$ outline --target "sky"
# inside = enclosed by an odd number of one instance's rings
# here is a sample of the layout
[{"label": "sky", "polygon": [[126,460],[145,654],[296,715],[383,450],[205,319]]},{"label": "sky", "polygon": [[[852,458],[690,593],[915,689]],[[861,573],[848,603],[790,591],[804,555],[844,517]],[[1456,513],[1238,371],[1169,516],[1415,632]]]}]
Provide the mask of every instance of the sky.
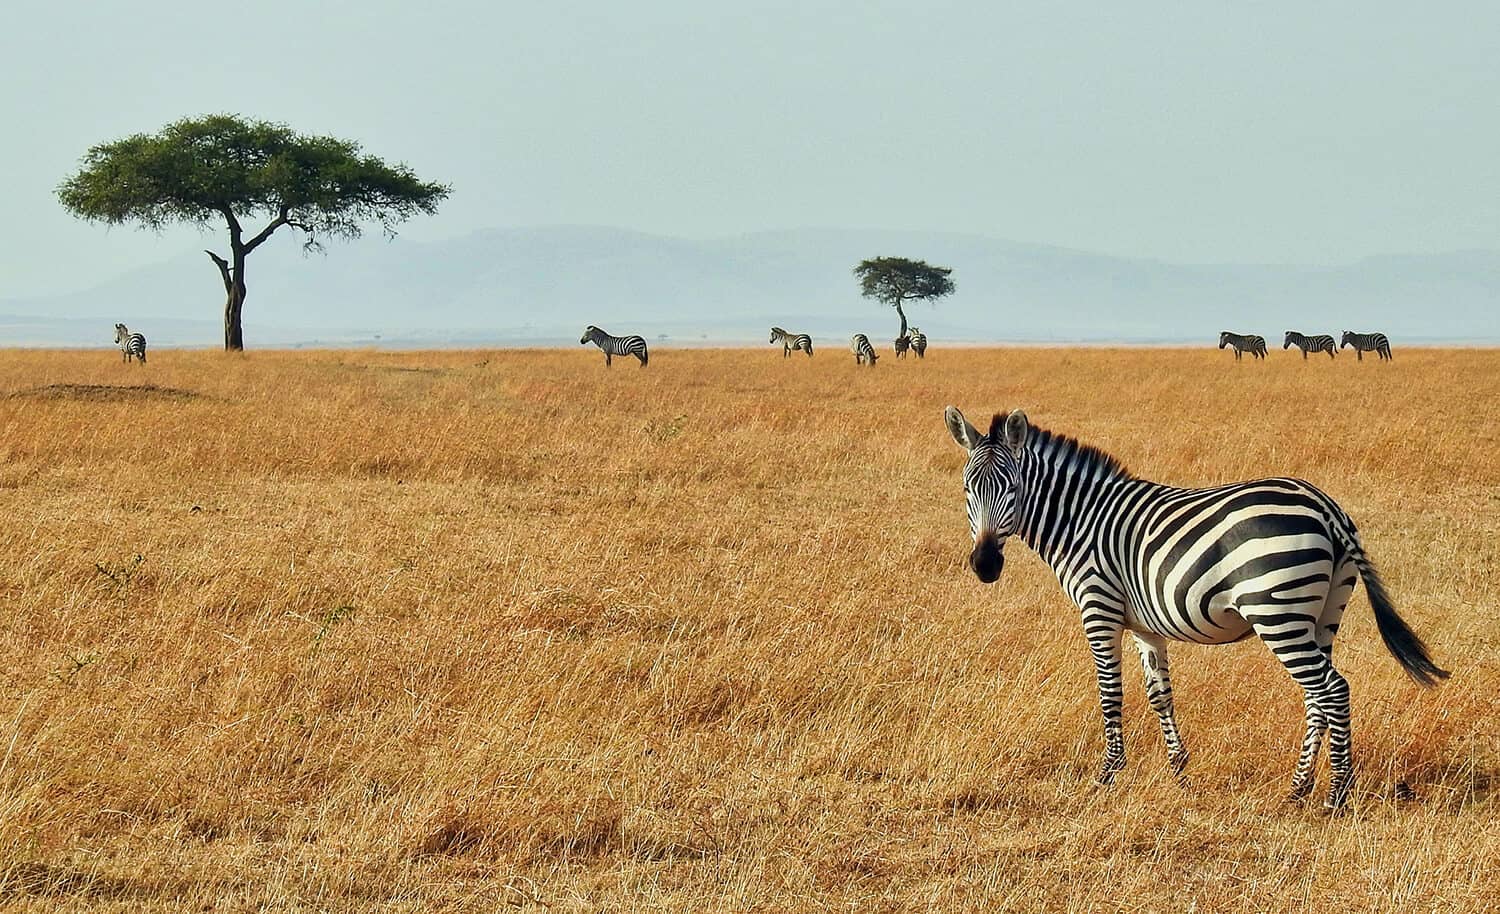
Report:
[{"label": "sky", "polygon": [[407,222],[403,236],[432,241],[495,226],[602,224],[694,239],[815,226],[961,232],[1171,262],[1340,264],[1375,254],[1500,249],[1500,3],[1066,3],[714,2],[552,3],[260,2],[232,7],[148,0],[135,4],[8,0],[0,17],[0,125],[0,298],[62,293],[223,240],[185,229],[160,234],[79,222],[56,204],[55,190],[90,145],[157,129],[180,117],[226,111],[359,141],[367,151],[454,186],[439,214]]}]

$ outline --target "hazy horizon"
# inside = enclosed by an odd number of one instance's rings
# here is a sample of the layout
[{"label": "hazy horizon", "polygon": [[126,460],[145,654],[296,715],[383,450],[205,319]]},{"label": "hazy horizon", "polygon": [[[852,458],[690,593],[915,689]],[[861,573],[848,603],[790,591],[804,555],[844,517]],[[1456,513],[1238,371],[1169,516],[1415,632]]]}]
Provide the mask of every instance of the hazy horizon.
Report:
[{"label": "hazy horizon", "polygon": [[1003,10],[988,4],[868,4],[852,17],[844,4],[775,2],[727,9],[679,0],[632,5],[570,3],[511,8],[472,3],[259,4],[231,28],[183,2],[79,8],[17,0],[0,41],[13,78],[0,85],[0,113],[14,138],[0,185],[10,218],[0,224],[0,298],[45,296],[92,286],[133,268],[222,243],[218,235],[177,228],[160,235],[78,222],[59,207],[53,192],[90,146],[203,113],[229,111],[360,141],[369,153],[410,164],[422,177],[452,183],[455,192],[435,217],[414,219],[400,230],[411,241],[453,240],[492,226],[611,225],[678,238],[707,239],[802,227],[948,232],[1177,264],[1348,264],[1371,256],[1500,249],[1500,126],[1490,114],[1500,91],[1500,7],[1476,3],[1377,10],[1351,4],[1200,8],[1149,2],[1102,10],[1080,4]]}]

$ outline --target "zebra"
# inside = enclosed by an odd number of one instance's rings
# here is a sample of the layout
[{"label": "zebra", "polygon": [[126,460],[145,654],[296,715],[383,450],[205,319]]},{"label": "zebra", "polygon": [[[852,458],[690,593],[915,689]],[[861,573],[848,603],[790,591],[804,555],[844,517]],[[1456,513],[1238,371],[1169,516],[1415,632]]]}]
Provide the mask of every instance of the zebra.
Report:
[{"label": "zebra", "polygon": [[589,325],[580,339],[580,344],[595,343],[605,354],[607,367],[612,366],[612,357],[618,355],[632,355],[639,359],[641,367],[647,367],[649,356],[646,341],[640,335],[634,335],[619,337],[613,336],[595,326]]},{"label": "zebra", "polygon": [[851,349],[855,356],[857,364],[867,364],[873,367],[876,363],[878,356],[866,335],[862,333],[855,333],[851,339]]},{"label": "zebra", "polygon": [[1167,658],[1168,639],[1222,645],[1257,634],[1304,691],[1306,728],[1288,800],[1301,800],[1314,788],[1314,765],[1326,731],[1332,772],[1326,807],[1342,806],[1352,785],[1349,688],[1332,663],[1332,642],[1357,580],[1363,579],[1381,638],[1399,663],[1420,685],[1429,686],[1450,675],[1434,663],[1425,645],[1397,613],[1347,514],[1328,496],[1302,479],[1271,478],[1201,489],[1174,488],[1136,477],[1105,451],[1030,424],[1022,410],[995,416],[983,435],[950,405],[944,415],[950,434],[969,454],[963,473],[967,514],[974,546],[968,562],[980,581],[992,584],[1002,574],[1004,541],[1015,533],[1045,560],[1079,609],[1096,670],[1106,748],[1096,780],[1107,785],[1126,763],[1122,726],[1122,635],[1129,630],[1142,661],[1148,702],[1158,717],[1171,767],[1179,776],[1189,760],[1175,721]]},{"label": "zebra", "polygon": [[908,334],[912,351],[920,358],[925,358],[925,351],[927,347],[927,336],[914,326],[910,330]]},{"label": "zebra", "polygon": [[807,356],[811,357],[813,353],[813,343],[811,337],[807,334],[793,334],[779,327],[773,326],[770,331],[770,343],[782,342],[784,349],[784,358],[789,357],[792,351],[800,350],[806,352]]},{"label": "zebra", "polygon": [[904,358],[910,348],[911,344],[910,337],[904,334],[899,336],[893,341],[893,345],[897,358]]},{"label": "zebra", "polygon": [[1234,346],[1235,360],[1240,360],[1244,352],[1248,352],[1257,358],[1265,358],[1267,350],[1264,338],[1258,335],[1250,334],[1239,334],[1226,331],[1221,333],[1218,348],[1222,350],[1227,346]]},{"label": "zebra", "polygon": [[122,361],[129,363],[132,357],[137,358],[142,364],[146,364],[146,339],[143,334],[130,332],[128,327],[122,323],[115,323],[115,343],[120,346],[122,353]]},{"label": "zebra", "polygon": [[1285,333],[1284,350],[1295,344],[1301,351],[1305,361],[1310,351],[1325,351],[1333,359],[1336,355],[1336,349],[1333,336],[1324,334],[1308,336],[1296,331],[1289,331]]},{"label": "zebra", "polygon": [[1382,361],[1392,359],[1388,337],[1380,332],[1360,333],[1344,330],[1339,348],[1352,345],[1356,352],[1358,360],[1362,361],[1363,351],[1375,351]]}]

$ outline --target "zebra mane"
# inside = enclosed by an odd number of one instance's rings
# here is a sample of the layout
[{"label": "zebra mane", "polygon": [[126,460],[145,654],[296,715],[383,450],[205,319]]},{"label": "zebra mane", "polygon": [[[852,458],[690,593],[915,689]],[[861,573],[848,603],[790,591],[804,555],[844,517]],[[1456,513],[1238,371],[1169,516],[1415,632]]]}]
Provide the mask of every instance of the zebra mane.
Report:
[{"label": "zebra mane", "polygon": [[[1050,464],[1070,464],[1076,468],[1091,471],[1088,475],[1099,477],[1138,478],[1116,457],[1101,448],[1084,443],[1069,435],[1050,431],[1033,425],[1030,429],[1026,447],[1034,452],[1047,457]],[[996,415],[992,430],[992,434],[1003,425],[1003,417]]]}]

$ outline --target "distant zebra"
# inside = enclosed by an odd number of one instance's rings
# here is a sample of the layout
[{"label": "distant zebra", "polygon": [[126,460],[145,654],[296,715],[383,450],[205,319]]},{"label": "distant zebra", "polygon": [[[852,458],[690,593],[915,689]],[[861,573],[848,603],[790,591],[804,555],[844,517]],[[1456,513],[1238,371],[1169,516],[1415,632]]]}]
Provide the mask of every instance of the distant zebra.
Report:
[{"label": "distant zebra", "polygon": [[646,342],[640,335],[634,335],[619,337],[613,336],[591,324],[585,330],[580,340],[580,344],[594,343],[605,353],[607,367],[612,366],[612,356],[632,355],[639,359],[641,367],[646,367],[649,356]]},{"label": "distant zebra", "polygon": [[927,347],[927,336],[914,326],[910,330],[908,334],[912,351],[920,358],[925,358],[925,351]]},{"label": "distant zebra", "polygon": [[1284,343],[1284,350],[1295,344],[1299,347],[1305,361],[1310,351],[1324,351],[1333,359],[1336,354],[1335,341],[1331,335],[1324,334],[1308,336],[1296,331],[1286,331]]},{"label": "distant zebra", "polygon": [[[1326,806],[1342,806],[1352,783],[1349,687],[1332,663],[1333,638],[1359,578],[1364,581],[1377,628],[1387,648],[1415,681],[1427,687],[1450,675],[1435,664],[1421,640],[1398,615],[1347,514],[1325,493],[1297,478],[1270,478],[1200,489],[1173,488],[1133,476],[1107,452],[1031,425],[1020,410],[996,416],[983,436],[951,405],[944,415],[950,434],[969,454],[963,473],[967,514],[974,546],[968,562],[982,583],[994,583],[1004,567],[1003,546],[1012,533],[1024,540],[1051,568],[1082,613],[1083,630],[1094,659],[1106,748],[1097,779],[1106,785],[1125,764],[1122,718],[1122,636],[1129,630],[1142,661],[1148,703],[1158,716],[1170,764],[1179,774],[1189,760],[1175,721],[1167,654],[1167,639],[1223,645],[1257,634],[1304,692],[1305,732],[1288,799],[1301,799],[1314,788],[1314,763],[1327,733],[1332,775]],[[1261,695],[1239,693],[1248,713],[1265,713]]]},{"label": "distant zebra", "polygon": [[810,358],[813,353],[813,343],[811,337],[807,334],[793,334],[779,327],[771,327],[769,343],[781,342],[784,347],[784,358],[789,357],[792,351],[803,350]]},{"label": "distant zebra", "polygon": [[911,346],[911,342],[908,335],[903,334],[895,339],[893,343],[894,348],[897,358],[904,358]]},{"label": "distant zebra", "polygon": [[857,364],[867,364],[873,367],[877,361],[878,356],[866,335],[862,333],[856,333],[851,339],[851,349],[855,356]]},{"label": "distant zebra", "polygon": [[1358,360],[1362,361],[1363,351],[1375,351],[1383,361],[1392,359],[1388,337],[1380,332],[1358,333],[1344,330],[1339,349],[1352,345],[1356,352]]},{"label": "distant zebra", "polygon": [[1227,346],[1233,346],[1236,360],[1240,360],[1244,352],[1248,352],[1257,358],[1265,358],[1267,350],[1264,338],[1258,335],[1248,334],[1239,334],[1226,331],[1221,333],[1218,348],[1222,350]]},{"label": "distant zebra", "polygon": [[142,364],[146,364],[146,351],[147,341],[143,334],[130,332],[126,325],[118,322],[115,326],[115,343],[120,346],[122,353],[122,361],[129,363],[132,357],[137,358]]}]

